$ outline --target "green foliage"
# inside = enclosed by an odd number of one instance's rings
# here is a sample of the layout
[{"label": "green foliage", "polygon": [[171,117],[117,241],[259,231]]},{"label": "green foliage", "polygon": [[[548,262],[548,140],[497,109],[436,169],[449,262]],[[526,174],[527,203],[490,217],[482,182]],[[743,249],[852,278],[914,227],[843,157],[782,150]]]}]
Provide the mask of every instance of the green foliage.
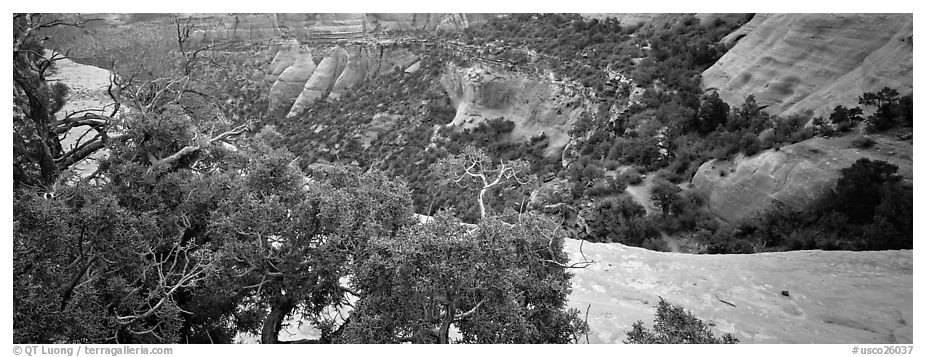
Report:
[{"label": "green foliage", "polygon": [[871,147],[875,145],[876,143],[874,140],[866,136],[858,136],[857,138],[853,139],[851,143],[853,147],[861,149],[866,149]]},{"label": "green foliage", "polygon": [[698,132],[705,134],[713,131],[719,127],[726,124],[729,112],[729,106],[722,100],[717,92],[715,92],[705,98],[698,111],[697,121],[695,127]]},{"label": "green foliage", "polygon": [[912,187],[896,174],[897,167],[889,163],[862,158],[850,167],[843,169],[841,177],[834,188],[815,205],[806,210],[801,211],[779,204],[732,228],[700,232],[697,238],[708,244],[708,253],[751,253],[763,251],[797,250],[802,249],[859,250],[913,249],[913,204]]},{"label": "green foliage", "polygon": [[371,241],[369,259],[361,262],[352,282],[360,291],[370,292],[361,299],[342,338],[343,342],[360,343],[449,343],[451,325],[457,328],[461,336],[457,343],[564,343],[573,341],[587,330],[587,325],[578,318],[576,310],[564,311],[565,300],[571,288],[568,282],[571,275],[561,267],[568,261],[562,252],[563,236],[549,221],[529,214],[513,225],[494,219],[485,220],[470,228],[448,214],[439,214],[432,223],[407,227],[393,239],[375,239]]},{"label": "green foliage", "polygon": [[889,87],[885,87],[877,92],[867,92],[858,98],[861,105],[872,106],[876,107],[876,112],[867,118],[865,120],[869,128],[875,131],[881,131],[889,129],[899,124],[912,125],[912,93],[902,98],[897,90]]},{"label": "green foliage", "polygon": [[676,185],[666,180],[658,178],[653,181],[653,184],[651,190],[651,199],[656,207],[662,210],[663,217],[667,216],[671,208],[681,199],[680,195],[681,189]]},{"label": "green foliage", "polygon": [[594,210],[586,219],[591,230],[589,238],[597,241],[619,243],[634,246],[643,246],[648,240],[659,239],[659,232],[656,226],[646,216],[645,208],[626,196],[619,196],[615,198],[607,198],[602,200],[596,205]]},{"label": "green foliage", "polygon": [[634,322],[632,330],[626,332],[627,336],[625,343],[644,344],[734,344],[740,341],[730,333],[723,333],[719,338],[714,335],[709,326],[682,307],[670,304],[660,297],[653,328],[651,330],[644,327],[642,321]]},{"label": "green foliage", "polygon": [[855,107],[851,108],[847,108],[841,105],[837,105],[834,109],[829,118],[831,123],[835,124],[839,124],[847,122],[852,123],[858,122],[862,120],[862,112],[861,108]]}]

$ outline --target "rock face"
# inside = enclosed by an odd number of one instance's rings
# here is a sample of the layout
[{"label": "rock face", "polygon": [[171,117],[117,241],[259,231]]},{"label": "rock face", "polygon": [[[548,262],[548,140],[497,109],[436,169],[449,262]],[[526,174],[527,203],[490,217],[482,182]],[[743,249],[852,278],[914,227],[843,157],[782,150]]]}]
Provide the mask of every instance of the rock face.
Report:
[{"label": "rock face", "polygon": [[[284,112],[288,118],[299,115],[316,100],[337,100],[351,87],[371,78],[398,70],[403,71],[419,61],[419,56],[404,46],[391,41],[364,41],[346,42],[336,45],[302,43],[297,40],[287,40],[269,50],[275,53],[264,77],[265,83],[271,87],[269,95],[271,112]],[[316,57],[320,52],[326,55]],[[316,64],[313,58],[321,60]]]},{"label": "rock face", "polygon": [[590,96],[581,86],[512,73],[497,67],[478,63],[472,66],[464,68],[450,65],[441,80],[442,85],[457,107],[456,115],[451,125],[463,128],[473,127],[486,120],[501,118],[514,122],[513,140],[525,140],[543,133],[549,137],[550,143],[546,151],[546,155],[558,154],[569,141],[568,132],[582,114],[590,112],[595,109],[589,100]]},{"label": "rock face", "polygon": [[851,142],[858,135],[848,135],[829,139],[818,137],[783,147],[779,151],[768,150],[750,157],[739,156],[731,162],[711,160],[701,165],[692,180],[693,187],[704,192],[708,200],[708,208],[719,217],[729,222],[738,222],[772,206],[776,201],[797,209],[805,208],[818,199],[841,178],[841,169],[849,167],[857,160],[864,157],[874,160],[884,160],[899,167],[898,173],[907,179],[912,181],[912,142],[900,141],[881,135],[870,135],[878,143],[873,147],[862,150],[852,147]]},{"label": "rock face", "polygon": [[330,92],[347,63],[348,56],[346,50],[337,46],[320,62],[310,78],[306,81],[301,93],[296,100],[286,117],[291,117],[299,114],[316,100],[324,97]]},{"label": "rock face", "polygon": [[[311,51],[307,50],[300,50],[296,55],[290,66],[285,68],[277,77],[271,88],[268,96],[269,100],[269,108],[271,112],[283,110],[288,111],[302,92],[305,85],[312,75],[316,68]],[[274,72],[284,66],[278,66],[273,68]]]},{"label": "rock face", "polygon": [[419,57],[407,49],[398,46],[394,46],[387,42],[385,43],[363,44],[351,44],[346,47],[348,52],[348,62],[345,68],[338,77],[328,98],[338,99],[351,87],[369,78],[392,72],[395,68],[406,69]]},{"label": "rock face", "polygon": [[371,32],[382,31],[425,30],[458,31],[473,25],[486,22],[494,15],[484,14],[449,14],[439,13],[431,14],[415,13],[411,14],[389,13],[383,14],[361,13],[327,13],[321,14],[301,13],[287,14],[188,14],[196,19],[197,26],[190,38],[196,41],[245,41],[254,42],[278,38],[284,35],[306,42],[331,41],[360,38]]},{"label": "rock face", "polygon": [[[799,251],[745,255],[697,255],[657,252],[623,245],[585,242],[581,247],[586,258],[595,262],[585,269],[575,269],[568,306],[584,312],[588,309],[591,343],[621,343],[635,321],[642,320],[647,327],[651,327],[659,297],[685,308],[706,322],[713,323],[714,333],[732,333],[743,343],[912,343],[913,293],[913,256],[911,250],[863,252],[831,251]],[[582,261],[580,241],[566,240],[565,249],[573,262]]]},{"label": "rock face", "polygon": [[830,111],[837,105],[856,105],[858,96],[867,91],[876,91],[886,86],[896,88],[903,94],[912,93],[912,46],[912,14],[758,14],[748,23],[723,39],[727,44],[736,44],[702,75],[702,87],[707,90],[716,89],[724,100],[734,105],[740,105],[748,94],[755,95],[759,105],[768,105],[767,112],[775,114],[790,114],[809,110],[821,115]]},{"label": "rock face", "polygon": [[268,83],[275,84],[279,77],[284,71],[295,63],[296,58],[299,54],[299,41],[291,40],[280,44],[274,55],[269,67],[265,80]]}]

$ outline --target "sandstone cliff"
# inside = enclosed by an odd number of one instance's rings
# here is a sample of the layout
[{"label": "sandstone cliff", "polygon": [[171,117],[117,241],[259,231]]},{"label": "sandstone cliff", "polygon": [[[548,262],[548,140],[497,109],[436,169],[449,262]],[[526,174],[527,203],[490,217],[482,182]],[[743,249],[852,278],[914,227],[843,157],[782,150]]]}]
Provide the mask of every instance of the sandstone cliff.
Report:
[{"label": "sandstone cliff", "polygon": [[[269,111],[274,112],[282,110],[288,111],[302,92],[305,85],[315,71],[316,67],[311,50],[305,49],[298,52],[295,56],[290,66],[281,71],[276,80],[272,85],[268,95],[269,103]],[[273,68],[274,73],[283,65]]]},{"label": "sandstone cliff", "polygon": [[307,107],[316,100],[324,98],[333,88],[338,77],[344,69],[347,64],[348,55],[346,50],[340,47],[336,47],[320,62],[310,78],[306,81],[301,93],[298,97],[286,117],[291,117],[300,114]]},{"label": "sandstone cliff", "polygon": [[769,207],[777,201],[793,208],[802,209],[814,202],[832,187],[841,176],[841,169],[849,167],[857,160],[864,157],[889,162],[899,167],[898,174],[912,181],[912,142],[898,140],[882,135],[870,135],[876,142],[875,146],[863,150],[852,147],[851,142],[857,134],[826,139],[818,137],[783,147],[779,150],[767,150],[751,157],[738,156],[734,161],[723,161],[711,160],[701,165],[692,180],[693,187],[705,193],[708,199],[708,208],[719,217],[729,222],[737,222]]},{"label": "sandstone cliff", "polygon": [[470,67],[458,67],[450,65],[441,80],[442,85],[457,107],[456,115],[451,125],[463,128],[473,127],[486,120],[500,118],[512,121],[516,125],[512,135],[514,140],[527,140],[542,133],[547,134],[550,143],[545,154],[549,155],[558,154],[569,141],[568,132],[582,114],[591,112],[594,108],[585,89],[578,85],[517,74],[492,66],[477,64]]},{"label": "sandstone cliff", "polygon": [[748,23],[724,38],[725,42],[733,46],[725,55],[703,73],[702,87],[708,90],[716,89],[724,100],[734,105],[740,105],[748,94],[754,94],[759,104],[768,106],[767,111],[774,114],[789,114],[809,110],[821,115],[830,112],[835,105],[856,105],[858,96],[867,91],[875,91],[886,86],[896,88],[903,94],[912,92],[912,16],[908,14],[758,14]]},{"label": "sandstone cliff", "polygon": [[424,30],[459,31],[467,27],[488,21],[493,15],[489,14],[407,13],[387,13],[383,14],[363,13],[289,13],[287,14],[186,14],[196,19],[197,26],[191,37],[195,41],[209,42],[214,41],[245,41],[254,42],[274,39],[284,36],[297,39],[303,42],[334,41],[345,39],[356,39],[373,32],[387,31]]}]

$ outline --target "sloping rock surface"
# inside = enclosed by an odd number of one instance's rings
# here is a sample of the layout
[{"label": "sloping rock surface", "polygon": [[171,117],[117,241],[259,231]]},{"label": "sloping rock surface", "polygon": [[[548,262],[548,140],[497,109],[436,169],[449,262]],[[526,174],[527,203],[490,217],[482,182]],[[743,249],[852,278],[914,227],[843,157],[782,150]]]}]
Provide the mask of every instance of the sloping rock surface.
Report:
[{"label": "sloping rock surface", "polygon": [[[588,314],[591,343],[621,343],[634,322],[640,320],[651,327],[659,297],[683,307],[713,326],[714,333],[732,333],[743,343],[850,343],[855,344],[912,343],[913,291],[913,256],[911,250],[866,252],[830,251],[799,251],[745,255],[697,255],[658,252],[617,244],[587,243],[581,245],[586,258],[596,262],[586,268],[574,270],[573,289],[568,305]],[[574,262],[582,261],[579,240],[566,240],[565,249]]]},{"label": "sloping rock surface", "polygon": [[723,39],[724,43],[736,44],[702,75],[702,87],[708,90],[716,89],[724,100],[734,105],[740,105],[747,95],[754,94],[759,105],[766,105],[769,113],[785,115],[809,110],[821,115],[830,111],[837,105],[856,105],[858,96],[867,91],[876,91],[886,86],[896,88],[903,94],[912,92],[912,14],[758,14],[749,22]]},{"label": "sloping rock surface", "polygon": [[869,149],[859,149],[852,146],[852,141],[858,134],[826,139],[818,137],[783,147],[779,150],[767,150],[750,157],[739,156],[732,161],[711,160],[701,165],[692,180],[693,187],[705,193],[708,199],[708,206],[711,211],[728,222],[737,222],[769,207],[777,201],[793,208],[802,209],[819,199],[827,190],[833,187],[841,176],[841,169],[849,167],[859,159],[864,157],[874,160],[883,160],[898,166],[898,174],[912,181],[912,141],[902,141],[883,135],[869,135],[877,143]]}]

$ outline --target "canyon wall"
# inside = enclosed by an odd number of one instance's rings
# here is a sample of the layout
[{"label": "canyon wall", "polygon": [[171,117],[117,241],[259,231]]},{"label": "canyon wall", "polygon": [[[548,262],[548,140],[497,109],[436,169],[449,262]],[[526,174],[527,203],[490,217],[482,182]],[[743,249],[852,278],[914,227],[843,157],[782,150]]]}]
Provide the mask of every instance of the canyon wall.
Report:
[{"label": "canyon wall", "polygon": [[442,85],[457,107],[456,115],[451,125],[463,128],[474,127],[486,120],[495,119],[506,119],[515,123],[515,128],[512,134],[514,140],[527,140],[542,133],[547,135],[550,143],[545,154],[550,155],[559,153],[569,141],[568,132],[583,113],[591,113],[595,106],[587,89],[575,84],[533,77],[510,72],[500,68],[483,64],[477,64],[467,67],[449,66],[441,80]]},{"label": "canyon wall", "polygon": [[876,91],[886,86],[896,88],[903,94],[912,93],[912,46],[912,14],[757,14],[752,20],[722,40],[733,47],[702,75],[702,87],[706,90],[716,90],[726,102],[738,107],[749,93],[755,95],[759,105],[767,106],[766,111],[773,114],[791,114],[808,110],[820,115],[828,114],[836,105],[857,106],[857,97],[868,91]]},{"label": "canyon wall", "polygon": [[270,111],[285,113],[286,117],[294,117],[300,114],[317,100],[337,100],[352,87],[365,80],[381,75],[407,69],[419,61],[420,57],[404,46],[391,41],[347,42],[336,45],[317,45],[301,43],[297,40],[288,40],[279,46],[264,77],[265,82],[269,87]]},{"label": "canyon wall", "polygon": [[206,42],[235,40],[256,42],[284,37],[294,38],[303,42],[330,42],[347,39],[356,39],[370,33],[379,32],[415,30],[442,31],[459,31],[467,27],[488,21],[493,14],[407,13],[328,13],[324,14],[306,13],[288,13],[286,14],[184,14],[194,18],[197,25],[191,37],[193,40]]}]

